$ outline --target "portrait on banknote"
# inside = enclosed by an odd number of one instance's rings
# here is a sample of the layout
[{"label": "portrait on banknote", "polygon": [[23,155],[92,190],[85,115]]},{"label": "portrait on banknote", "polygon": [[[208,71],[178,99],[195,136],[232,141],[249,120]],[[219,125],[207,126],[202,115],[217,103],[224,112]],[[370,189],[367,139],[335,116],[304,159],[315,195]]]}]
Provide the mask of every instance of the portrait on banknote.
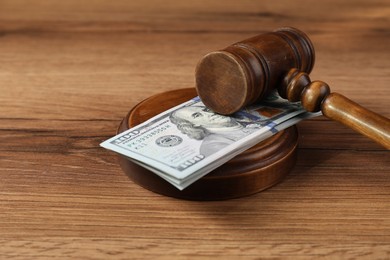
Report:
[{"label": "portrait on banknote", "polygon": [[243,137],[252,133],[261,126],[261,121],[268,119],[250,114],[245,115],[242,113],[234,117],[220,115],[212,111],[205,106],[198,104],[198,105],[179,108],[170,114],[170,121],[184,134],[196,140],[202,140],[199,153],[206,156],[210,155],[232,143],[239,140]]}]

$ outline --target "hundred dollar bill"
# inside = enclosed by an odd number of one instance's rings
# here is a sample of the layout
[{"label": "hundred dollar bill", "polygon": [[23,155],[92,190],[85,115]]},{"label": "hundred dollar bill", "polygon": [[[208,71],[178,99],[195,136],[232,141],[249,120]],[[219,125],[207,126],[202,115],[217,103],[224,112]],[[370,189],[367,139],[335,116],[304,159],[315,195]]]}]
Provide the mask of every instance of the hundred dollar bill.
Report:
[{"label": "hundred dollar bill", "polygon": [[207,108],[198,97],[192,99],[168,110],[140,124],[101,143],[101,146],[125,156],[130,160],[142,166],[158,175],[176,187],[181,190],[185,188],[208,173],[247,149],[285,128],[295,124],[302,119],[318,115],[306,112],[299,103],[291,103],[281,98],[273,92],[264,102],[240,111],[230,116],[223,116],[215,113]]}]

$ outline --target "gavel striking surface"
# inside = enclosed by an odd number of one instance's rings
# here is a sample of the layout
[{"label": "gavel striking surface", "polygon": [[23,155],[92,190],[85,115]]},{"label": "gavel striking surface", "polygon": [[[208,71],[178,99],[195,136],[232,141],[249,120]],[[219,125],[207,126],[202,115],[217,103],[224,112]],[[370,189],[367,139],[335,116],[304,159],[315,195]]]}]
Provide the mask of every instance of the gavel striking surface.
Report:
[{"label": "gavel striking surface", "polygon": [[[298,135],[295,126],[284,130],[244,152],[218,168],[185,189],[181,191],[153,173],[123,157],[119,156],[120,164],[125,173],[136,183],[151,191],[168,196],[185,199],[196,200],[219,200],[240,197],[256,193],[272,186],[279,182],[291,171],[295,164],[296,158],[296,151]],[[131,109],[119,126],[118,132],[122,132],[174,106],[184,102],[196,96],[196,91],[192,88],[186,88],[165,92],[152,96],[141,102]]]}]

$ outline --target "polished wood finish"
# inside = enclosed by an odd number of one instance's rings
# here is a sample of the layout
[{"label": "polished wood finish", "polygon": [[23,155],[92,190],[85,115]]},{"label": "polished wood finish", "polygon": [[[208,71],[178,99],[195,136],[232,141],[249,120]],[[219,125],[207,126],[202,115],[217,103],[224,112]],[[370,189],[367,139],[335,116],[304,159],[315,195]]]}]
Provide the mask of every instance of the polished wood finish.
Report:
[{"label": "polished wood finish", "polygon": [[[177,189],[167,182],[153,173],[130,161],[125,157],[120,156],[120,163],[122,168],[131,180],[151,191],[168,196],[184,199],[195,200],[219,200],[236,198],[253,194],[266,189],[280,182],[293,168],[295,164],[298,135],[295,127],[291,127],[265,140],[244,152],[218,168],[214,170],[182,191]],[[168,109],[187,101],[196,96],[196,92],[194,88],[169,91],[157,94],[143,101],[132,108],[119,127],[119,132],[125,131]]]},{"label": "polished wood finish", "polygon": [[244,0],[204,1],[122,1],[74,0],[60,1],[38,0],[1,0],[0,6],[0,259],[9,259],[313,259],[390,259],[390,168],[389,153],[384,148],[341,124],[322,117],[298,123],[299,140],[296,166],[283,182],[265,191],[238,199],[202,202],[181,200],[159,195],[137,185],[124,174],[118,163],[117,155],[99,147],[100,142],[114,135],[119,124],[130,108],[154,94],[194,86],[194,70],[199,59],[207,53],[237,41],[287,25],[299,28],[309,35],[316,49],[316,67],[310,74],[312,79],[324,79],[337,92],[380,114],[389,117],[390,50],[388,28],[388,0],[318,1],[312,2],[300,0],[258,1]]},{"label": "polished wood finish", "polygon": [[231,45],[221,51],[211,52],[204,56],[199,62],[196,69],[196,86],[198,94],[204,103],[213,110],[221,114],[227,115],[236,112],[246,106],[262,99],[267,96],[274,87],[280,85],[284,77],[291,68],[298,68],[302,71],[309,73],[312,69],[314,64],[315,56],[313,45],[305,33],[295,28],[285,27],[272,32],[259,35]]},{"label": "polished wood finish", "polygon": [[221,51],[209,53],[199,61],[196,71],[196,86],[198,94],[204,103],[216,112],[223,114],[232,114],[246,106],[262,99],[272,90],[276,88],[282,97],[294,102],[301,101],[304,108],[310,112],[317,112],[322,110],[325,116],[342,123],[347,126],[379,143],[390,150],[390,120],[359,105],[338,94],[330,95],[330,87],[322,81],[311,82],[308,74],[312,70],[314,63],[314,47],[306,34],[296,28],[283,28],[271,33],[262,34],[232,45]]},{"label": "polished wood finish", "polygon": [[323,115],[331,119],[339,122],[349,127],[375,141],[390,150],[390,120],[363,107],[343,96],[337,93],[330,93],[330,88],[325,82],[319,81],[315,81],[311,82],[309,76],[305,73],[301,72],[297,69],[292,69],[287,75],[279,91],[282,95],[287,97],[291,101],[301,101],[303,106],[307,111],[312,112],[322,111]]},{"label": "polished wood finish", "polygon": [[365,108],[343,96],[337,93],[332,93],[324,99],[321,108],[324,116],[341,123],[370,138],[390,150],[390,120]]}]

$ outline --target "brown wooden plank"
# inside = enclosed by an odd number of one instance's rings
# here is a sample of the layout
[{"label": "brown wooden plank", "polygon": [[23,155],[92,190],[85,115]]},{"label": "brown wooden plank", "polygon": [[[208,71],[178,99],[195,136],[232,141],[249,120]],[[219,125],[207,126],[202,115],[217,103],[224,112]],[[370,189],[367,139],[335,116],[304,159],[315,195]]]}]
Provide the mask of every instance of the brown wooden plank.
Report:
[{"label": "brown wooden plank", "polygon": [[358,258],[385,259],[390,257],[390,167],[389,152],[373,142],[338,124],[321,117],[298,124],[300,138],[297,165],[284,182],[262,193],[239,199],[215,202],[184,201],[160,196],[137,186],[124,175],[118,165],[116,155],[100,148],[98,143],[114,134],[120,121],[131,107],[153,94],[164,91],[194,86],[194,68],[202,55],[253,35],[287,25],[297,27],[308,33],[317,51],[317,59],[311,78],[325,81],[336,91],[389,118],[390,47],[388,26],[390,14],[387,1],[382,0],[368,1],[358,0],[343,2],[333,0],[311,3],[304,1],[174,1],[89,1],[1,0],[0,8],[0,257],[25,259],[44,258],[115,258],[168,259],[209,258],[238,259],[274,258],[309,259],[321,257],[332,259]]}]

